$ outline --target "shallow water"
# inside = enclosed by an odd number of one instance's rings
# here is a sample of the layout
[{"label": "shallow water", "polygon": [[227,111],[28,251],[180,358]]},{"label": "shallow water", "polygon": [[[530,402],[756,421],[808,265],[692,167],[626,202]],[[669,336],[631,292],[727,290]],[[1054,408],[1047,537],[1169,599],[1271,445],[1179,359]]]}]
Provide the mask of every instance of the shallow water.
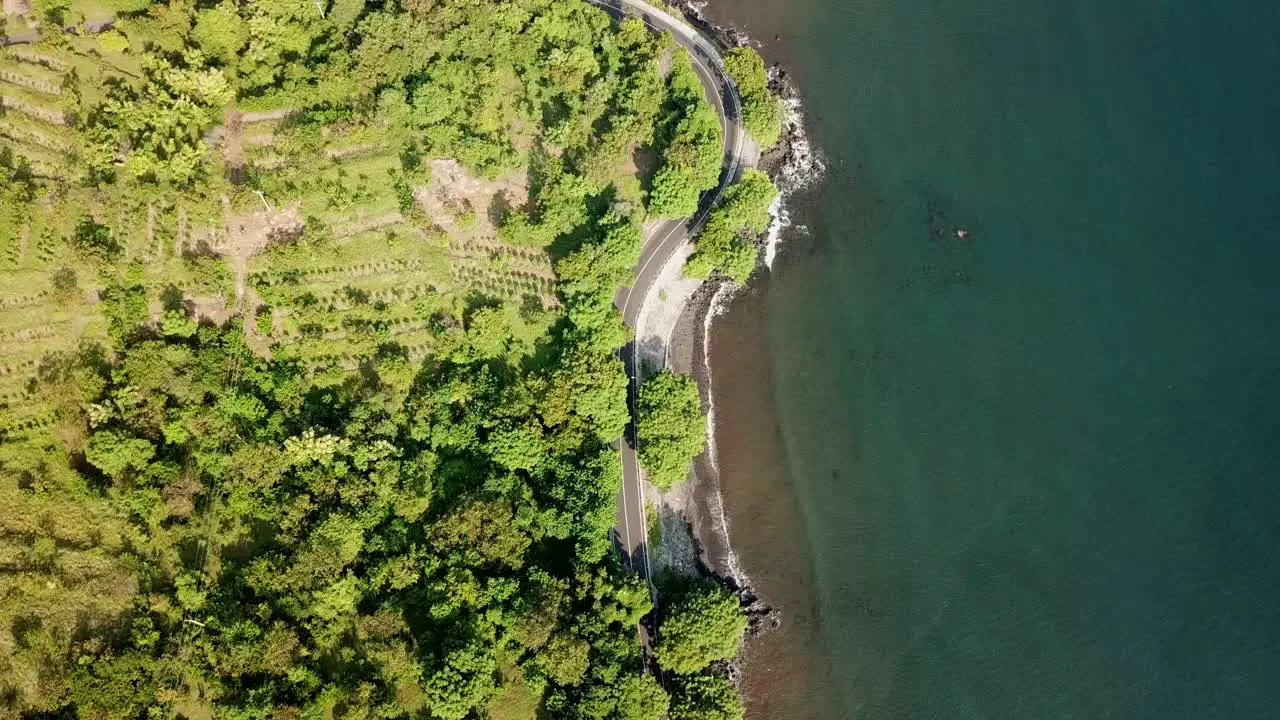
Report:
[{"label": "shallow water", "polygon": [[809,233],[791,233],[773,274],[717,323],[712,344],[721,468],[735,542],[751,578],[784,609],[785,632],[753,647],[747,670],[753,717],[1269,717],[1280,707],[1280,618],[1280,459],[1273,446],[1280,433],[1280,349],[1273,323],[1280,304],[1279,94],[1280,8],[1258,1],[1225,4],[938,0],[751,0],[711,7],[713,17],[744,26],[764,42],[765,56],[786,63],[805,96],[813,137],[828,157],[828,178],[812,198],[797,198],[792,215]]}]

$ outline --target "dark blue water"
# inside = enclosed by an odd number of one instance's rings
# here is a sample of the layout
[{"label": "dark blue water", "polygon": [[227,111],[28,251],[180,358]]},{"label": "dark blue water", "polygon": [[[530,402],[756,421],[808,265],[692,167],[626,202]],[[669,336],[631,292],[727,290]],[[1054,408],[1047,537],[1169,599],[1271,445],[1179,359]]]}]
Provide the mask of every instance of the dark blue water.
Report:
[{"label": "dark blue water", "polygon": [[[788,63],[807,101],[813,135],[832,167],[823,188],[795,213],[810,233],[792,239],[772,277],[733,311],[716,335],[717,394],[761,398],[769,412],[724,419],[718,433],[731,513],[760,491],[783,495],[803,538],[793,550],[809,561],[812,603],[814,700],[849,718],[1257,718],[1280,717],[1280,5],[1254,0],[1232,2],[917,0],[752,0],[717,9],[765,39],[765,55]],[[749,538],[750,518],[739,517],[737,537],[748,567],[766,590],[781,569],[768,537]],[[732,368],[744,349],[769,355],[746,371]]]}]

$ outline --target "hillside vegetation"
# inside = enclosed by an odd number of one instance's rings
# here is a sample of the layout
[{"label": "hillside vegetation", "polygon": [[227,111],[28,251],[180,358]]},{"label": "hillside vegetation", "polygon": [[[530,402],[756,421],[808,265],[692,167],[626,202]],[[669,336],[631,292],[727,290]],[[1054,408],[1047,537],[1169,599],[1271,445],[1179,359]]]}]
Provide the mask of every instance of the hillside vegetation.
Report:
[{"label": "hillside vegetation", "polygon": [[[669,708],[667,690],[645,671],[635,625],[652,609],[646,585],[621,569],[609,546],[621,471],[614,445],[627,422],[626,375],[614,351],[629,338],[611,299],[637,260],[647,217],[688,213],[719,173],[720,127],[681,49],[632,20],[619,22],[580,0],[200,0],[36,0],[30,15],[6,19],[10,36],[38,32],[37,40],[0,48],[0,574],[0,716],[107,718],[660,718]],[[666,648],[689,678],[666,675],[679,717],[743,712],[712,663],[738,644],[743,626],[720,615],[709,640],[686,627]]]}]

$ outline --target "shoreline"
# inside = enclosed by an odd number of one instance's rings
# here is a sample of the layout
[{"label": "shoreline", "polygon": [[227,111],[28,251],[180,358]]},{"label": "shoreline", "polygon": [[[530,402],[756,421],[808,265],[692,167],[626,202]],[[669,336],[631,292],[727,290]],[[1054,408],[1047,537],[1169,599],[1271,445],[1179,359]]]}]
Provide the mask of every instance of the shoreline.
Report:
[{"label": "shoreline", "polygon": [[[672,256],[658,280],[651,287],[635,335],[643,368],[663,367],[695,377],[706,414],[707,448],[694,461],[688,480],[665,493],[645,482],[646,511],[656,513],[660,537],[654,548],[654,569],[710,578],[737,594],[750,620],[748,634],[753,638],[782,626],[782,613],[762,599],[746,573],[732,541],[732,519],[725,507],[716,441],[716,413],[712,382],[710,339],[715,318],[726,311],[735,298],[751,289],[722,279],[702,281],[685,277],[682,272],[684,261],[692,251],[692,244]],[[789,196],[820,181],[823,167],[810,145],[805,129],[801,102],[784,71],[775,66],[770,69],[770,88],[785,89],[786,114],[781,142],[760,157],[758,164],[776,183],[780,193],[770,209],[771,224],[757,240],[760,250],[756,272],[770,272],[788,227],[802,233],[806,228],[793,226],[786,206]],[[746,38],[742,33],[723,31],[716,38]]]},{"label": "shoreline", "polygon": [[[727,665],[731,678],[747,698],[750,676],[761,669],[760,658],[767,658],[763,669],[768,675],[787,652],[781,651],[776,641],[759,643],[783,625],[783,612],[760,595],[743,566],[732,537],[734,520],[725,505],[716,437],[716,406],[712,381],[711,338],[715,318],[727,311],[735,298],[752,291],[753,285],[737,286],[721,278],[703,281],[683,277],[684,259],[692,252],[692,243],[672,257],[650,289],[636,326],[636,342],[642,368],[664,367],[695,377],[706,416],[707,447],[694,461],[687,481],[664,493],[645,481],[644,492],[654,570],[710,578],[736,594],[749,620],[747,638],[739,655]],[[791,195],[816,185],[825,174],[825,165],[808,138],[802,97],[787,72],[778,62],[768,66],[769,87],[783,105],[782,135],[777,146],[756,155],[755,166],[769,174],[780,194],[770,208],[771,223],[757,241],[759,251],[755,274],[772,271],[788,230],[803,233],[808,228],[793,225],[787,207]],[[740,29],[713,23],[703,14],[704,3],[678,0],[670,6],[722,47],[758,46]]]},{"label": "shoreline", "polygon": [[[693,243],[675,255],[650,289],[636,332],[642,367],[665,367],[695,376],[707,415],[707,449],[695,459],[689,480],[665,494],[646,484],[646,498],[658,498],[662,540],[656,552],[655,566],[713,578],[741,595],[745,606],[760,611],[752,617],[754,629],[766,615],[776,627],[775,611],[762,607],[733,547],[730,535],[731,518],[727,516],[720,487],[709,336],[716,316],[726,311],[733,299],[750,288],[719,279],[700,281],[684,277],[681,271]],[[807,136],[802,98],[786,70],[776,62],[767,68],[770,89],[784,105],[783,132],[777,145],[759,154],[754,165],[768,174],[780,192],[770,208],[771,224],[757,240],[759,251],[756,273],[771,271],[788,228],[805,233],[806,227],[792,225],[787,202],[792,194],[809,188],[821,180],[826,168]],[[724,48],[757,45],[744,30],[711,22],[703,11],[706,2],[677,0],[668,4],[694,26]],[[708,496],[699,502],[698,492]]]},{"label": "shoreline", "polygon": [[661,536],[654,553],[655,569],[712,579],[736,594],[749,618],[748,636],[754,638],[764,632],[782,627],[781,613],[760,597],[742,566],[732,541],[732,521],[725,509],[715,444],[715,412],[712,394],[709,338],[714,319],[742,288],[735,288],[726,281],[700,282],[688,298],[668,337],[670,341],[666,348],[667,367],[675,372],[694,376],[703,404],[707,408],[708,446],[694,461],[689,479],[665,493],[646,483],[646,497],[657,501],[650,510],[657,513]]}]

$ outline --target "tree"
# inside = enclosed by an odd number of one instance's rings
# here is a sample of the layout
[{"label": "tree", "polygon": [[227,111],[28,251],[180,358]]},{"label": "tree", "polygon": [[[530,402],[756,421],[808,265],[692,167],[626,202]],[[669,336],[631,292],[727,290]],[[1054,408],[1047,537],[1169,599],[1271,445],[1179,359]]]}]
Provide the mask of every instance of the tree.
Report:
[{"label": "tree", "polygon": [[511,326],[509,314],[505,307],[483,307],[474,311],[468,321],[467,334],[469,343],[476,357],[481,358],[497,358],[504,354],[511,336]]},{"label": "tree", "polygon": [[632,674],[624,677],[619,685],[615,718],[619,720],[659,720],[667,713],[669,698],[653,677],[647,674]]},{"label": "tree", "polygon": [[538,664],[550,679],[561,685],[573,685],[580,681],[588,669],[590,646],[586,641],[568,632],[562,631],[552,636],[549,642],[539,650],[536,657]]},{"label": "tree", "polygon": [[71,13],[72,4],[71,0],[33,0],[32,8],[42,21],[56,27],[61,27],[72,20]]},{"label": "tree", "polygon": [[720,675],[708,673],[679,677],[674,680],[669,717],[673,720],[742,720],[745,713],[744,703],[732,681]]},{"label": "tree", "polygon": [[107,83],[108,100],[90,115],[86,130],[90,143],[88,158],[98,176],[108,178],[114,176],[116,156],[121,146],[131,148],[122,165],[131,177],[186,187],[202,175],[206,158],[202,135],[232,98],[232,91],[223,73],[217,69],[204,67],[202,54],[190,50],[178,65],[154,56],[148,56],[144,63],[145,82],[139,87],[120,81]]},{"label": "tree", "polygon": [[767,149],[777,144],[781,133],[782,111],[781,102],[769,91],[767,74],[762,58],[754,48],[743,46],[730,51],[724,55],[725,68],[738,90],[742,105],[743,124],[762,149]]},{"label": "tree", "polygon": [[365,8],[365,0],[334,0],[328,12],[327,18],[336,25],[344,30],[349,30],[359,19]]},{"label": "tree", "polygon": [[637,433],[639,460],[648,472],[650,481],[662,489],[667,489],[687,478],[692,460],[706,448],[706,428],[697,383],[691,376],[674,374],[666,369],[644,381],[640,388],[637,403]]},{"label": "tree", "polygon": [[649,197],[649,210],[651,214],[664,217],[680,217],[693,214],[697,210],[699,197],[703,191],[715,186],[720,174],[723,139],[719,119],[705,97],[704,90],[693,69],[687,52],[681,50],[675,54],[668,82],[667,126],[659,134],[657,142],[663,156],[663,164],[654,176]]},{"label": "tree", "polygon": [[102,296],[103,314],[108,319],[108,330],[113,340],[118,344],[122,345],[129,334],[148,319],[148,301],[141,267],[131,266],[123,278],[115,279],[106,289]]},{"label": "tree", "polygon": [[778,192],[767,174],[755,169],[747,169],[740,180],[726,191],[721,202],[710,214],[695,238],[696,252],[687,261],[685,270],[690,276],[704,278],[718,270],[737,282],[745,283],[756,264],[756,238],[766,231],[770,222],[770,208]]},{"label": "tree", "polygon": [[586,423],[597,438],[610,441],[620,436],[626,425],[628,413],[625,401],[628,382],[627,374],[620,360],[604,348],[576,346],[568,350],[552,377],[540,407],[545,422],[553,426],[565,424],[575,420]]},{"label": "tree", "polygon": [[666,608],[666,616],[659,625],[658,640],[654,648],[655,657],[665,669],[680,674],[691,674],[699,672],[713,663],[733,658],[738,652],[748,621],[736,596],[718,585],[708,582],[687,587],[675,597]]},{"label": "tree", "polygon": [[60,303],[69,303],[79,298],[81,294],[77,275],[74,269],[62,266],[51,275],[51,282],[55,296]]},{"label": "tree", "polygon": [[70,682],[70,696],[79,717],[89,720],[104,720],[139,716],[155,704],[155,695],[159,685],[154,658],[135,650],[118,657],[107,656],[90,659],[75,671]]},{"label": "tree", "polygon": [[130,49],[130,44],[126,36],[122,33],[114,29],[105,31],[98,36],[98,43],[99,47],[104,53],[113,54],[122,54],[126,52]]},{"label": "tree", "polygon": [[72,236],[72,243],[78,253],[83,257],[101,263],[108,263],[117,256],[121,250],[120,246],[114,239],[110,228],[105,225],[98,224],[91,215],[86,214],[81,216]]},{"label": "tree", "polygon": [[474,641],[459,646],[445,653],[443,657],[428,666],[425,687],[428,711],[442,720],[460,720],[469,715],[474,708],[482,705],[497,691],[493,679],[497,666],[490,647]]},{"label": "tree", "polygon": [[[158,718],[193,712],[227,718],[455,719],[494,716],[498,684],[521,687],[516,706],[549,718],[657,720],[669,698],[643,667],[634,627],[653,607],[646,584],[619,566],[609,544],[621,474],[615,443],[628,422],[628,376],[616,350],[630,335],[611,299],[639,257],[647,195],[624,161],[639,147],[651,146],[667,165],[652,197],[681,213],[718,179],[719,125],[683,51],[665,74],[668,40],[577,0],[405,0],[103,0],[117,19],[93,52],[56,72],[60,51],[22,71],[39,84],[59,84],[58,99],[19,93],[24,110],[66,122],[17,122],[16,149],[0,148],[0,266],[17,270],[7,335],[28,340],[10,369],[23,401],[0,408],[1,555],[10,568],[0,622],[13,641],[0,643],[0,703],[8,717]],[[502,234],[520,245],[490,267],[444,263],[441,234],[414,197],[431,179],[422,159],[445,157],[488,179],[507,169],[527,173],[530,201],[503,214]],[[274,120],[217,129],[232,102],[248,114],[290,109]],[[391,230],[347,233],[389,211],[384,199],[409,216]],[[88,344],[32,362],[39,348],[66,340],[82,330]],[[46,1],[74,23],[86,2]],[[222,312],[203,298],[232,296],[237,273],[244,292]],[[294,210],[307,221],[301,237],[282,227]],[[98,304],[80,301],[81,289],[100,288]],[[93,172],[59,174],[73,159]],[[558,279],[533,268],[551,257]],[[110,349],[90,344],[106,328]]]},{"label": "tree", "polygon": [[196,21],[191,33],[192,40],[208,55],[224,64],[228,64],[234,61],[249,40],[249,30],[247,24],[240,16],[235,6],[228,2],[224,2],[218,6],[197,12]]}]

